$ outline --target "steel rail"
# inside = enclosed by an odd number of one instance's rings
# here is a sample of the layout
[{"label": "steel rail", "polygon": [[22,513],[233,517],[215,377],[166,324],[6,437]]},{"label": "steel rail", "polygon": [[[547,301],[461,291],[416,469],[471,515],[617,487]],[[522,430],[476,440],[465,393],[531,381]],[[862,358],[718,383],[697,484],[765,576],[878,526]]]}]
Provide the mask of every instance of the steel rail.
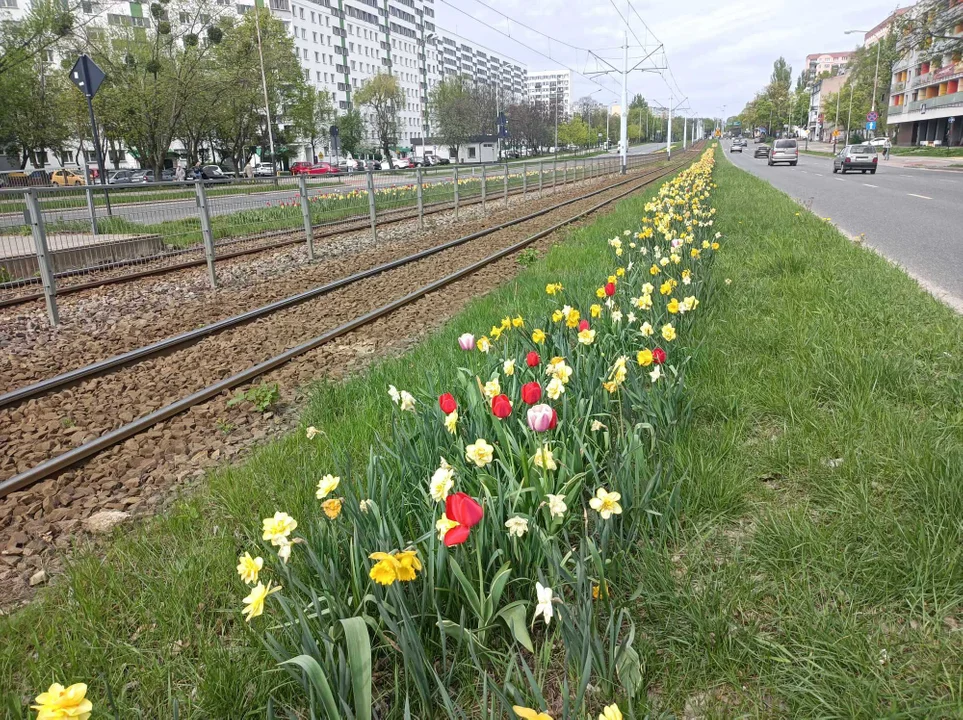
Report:
[{"label": "steel rail", "polygon": [[[179,414],[232,388],[245,383],[333,340],[417,300],[502,258],[519,251],[534,242],[626,196],[679,169],[691,161],[686,159],[618,194],[465,267],[430,283],[400,298],[361,315],[291,349],[195,392],[25,471],[0,482],[0,498],[36,483],[54,474],[79,463],[163,421]],[[642,180],[635,178],[612,187]],[[516,220],[506,225],[518,224],[525,220]]]},{"label": "steel rail", "polygon": [[5,393],[0,395],[0,409],[21,403],[27,400],[101,374],[107,371],[155,356],[175,348],[196,342],[210,335],[238,326],[328,293],[353,283],[425,258],[443,251],[486,236],[517,224],[531,220],[558,209],[633,182],[637,182],[664,168],[657,169],[539,210],[529,214],[373,267],[239,314],[196,329],[177,334],[161,340]]}]

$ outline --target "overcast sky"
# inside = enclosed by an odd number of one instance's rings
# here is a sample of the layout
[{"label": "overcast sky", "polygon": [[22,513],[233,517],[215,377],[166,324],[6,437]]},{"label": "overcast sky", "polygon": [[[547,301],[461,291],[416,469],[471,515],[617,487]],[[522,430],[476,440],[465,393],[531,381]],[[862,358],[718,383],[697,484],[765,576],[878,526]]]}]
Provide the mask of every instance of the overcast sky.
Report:
[{"label": "overcast sky", "polygon": [[[844,35],[846,29],[870,30],[896,8],[894,0],[767,0],[763,2],[744,0],[631,0],[635,9],[651,30],[650,34],[636,14],[629,14],[631,31],[652,51],[662,41],[675,83],[666,75],[670,85],[685,94],[695,115],[719,117],[725,104],[727,116],[738,113],[755,92],[768,82],[774,60],[782,54],[793,69],[794,79],[805,64],[806,54],[854,49],[862,40],[862,35]],[[435,0],[437,25],[527,64],[529,71],[567,67],[585,73],[604,68],[585,52],[574,50],[508,21],[486,5],[563,42],[593,50],[608,58],[622,57],[619,48],[625,26],[611,0]],[[656,103],[668,104],[670,89],[659,74],[650,72],[629,75],[629,98],[638,92]],[[593,97],[604,104],[619,101],[621,77],[602,78],[599,82],[613,91],[601,90],[589,80],[573,73],[573,100],[597,90]],[[508,37],[485,27],[479,20],[489,24],[536,50],[529,50]],[[615,0],[623,16],[627,15],[626,0]],[[630,57],[642,57],[638,47],[630,50]],[[639,45],[630,31],[629,44]],[[539,52],[558,60],[554,63]],[[621,68],[620,59],[612,62]]]}]

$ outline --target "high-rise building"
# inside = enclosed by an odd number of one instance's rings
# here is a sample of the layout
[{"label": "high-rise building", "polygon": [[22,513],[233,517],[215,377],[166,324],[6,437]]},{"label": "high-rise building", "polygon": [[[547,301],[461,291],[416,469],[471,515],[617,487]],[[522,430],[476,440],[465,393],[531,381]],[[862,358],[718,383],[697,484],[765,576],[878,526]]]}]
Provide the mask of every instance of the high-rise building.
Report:
[{"label": "high-rise building", "polygon": [[[468,40],[436,28],[434,0],[200,0],[198,12],[206,23],[213,24],[225,15],[242,16],[256,6],[268,7],[292,38],[306,81],[329,92],[337,113],[352,108],[352,94],[366,81],[380,72],[389,72],[396,77],[406,98],[399,112],[398,146],[403,148],[429,131],[428,97],[431,88],[444,77],[459,74],[475,82],[496,85],[506,103],[523,98],[526,92],[526,67]],[[85,0],[78,4],[76,27],[150,27],[153,20],[147,3],[112,0]],[[29,8],[31,0],[0,0],[0,20],[22,18]],[[360,107],[368,128],[368,144],[376,145],[370,110]],[[302,146],[299,159],[309,159],[310,149]]]},{"label": "high-rise building", "polygon": [[529,71],[527,79],[527,93],[530,101],[550,105],[555,101],[559,102],[567,114],[571,112],[571,70],[548,70],[546,71]]}]

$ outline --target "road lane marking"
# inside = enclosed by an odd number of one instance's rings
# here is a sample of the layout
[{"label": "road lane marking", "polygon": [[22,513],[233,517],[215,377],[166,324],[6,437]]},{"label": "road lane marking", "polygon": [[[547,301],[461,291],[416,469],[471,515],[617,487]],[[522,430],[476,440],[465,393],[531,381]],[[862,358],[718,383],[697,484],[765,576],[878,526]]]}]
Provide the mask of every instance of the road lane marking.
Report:
[{"label": "road lane marking", "polygon": [[901,175],[899,176],[905,178],[910,179],[917,179],[913,176],[907,175]]},{"label": "road lane marking", "polygon": [[823,177],[824,176],[820,173],[811,173],[819,177]]},{"label": "road lane marking", "polygon": [[834,180],[842,182],[845,182],[845,180],[841,178],[835,177]]},{"label": "road lane marking", "polygon": [[865,186],[873,188],[877,188],[878,186],[867,183],[863,183]]},{"label": "road lane marking", "polygon": [[908,193],[908,195],[923,199],[931,200],[934,198],[928,196],[920,195],[912,193]]}]

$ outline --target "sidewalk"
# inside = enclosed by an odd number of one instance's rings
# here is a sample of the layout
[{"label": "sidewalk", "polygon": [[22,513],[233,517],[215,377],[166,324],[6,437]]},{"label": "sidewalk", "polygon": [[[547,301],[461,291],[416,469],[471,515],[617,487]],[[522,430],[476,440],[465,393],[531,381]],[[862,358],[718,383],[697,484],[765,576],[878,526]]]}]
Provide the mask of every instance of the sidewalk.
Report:
[{"label": "sidewalk", "polygon": [[[881,153],[879,163],[896,167],[930,169],[943,169],[957,171],[963,171],[963,157],[904,156],[891,154],[885,161]],[[809,141],[807,146],[804,138],[799,143],[800,149],[810,151],[832,153],[834,148],[831,143]],[[842,149],[842,144],[837,144],[837,150]]]}]

